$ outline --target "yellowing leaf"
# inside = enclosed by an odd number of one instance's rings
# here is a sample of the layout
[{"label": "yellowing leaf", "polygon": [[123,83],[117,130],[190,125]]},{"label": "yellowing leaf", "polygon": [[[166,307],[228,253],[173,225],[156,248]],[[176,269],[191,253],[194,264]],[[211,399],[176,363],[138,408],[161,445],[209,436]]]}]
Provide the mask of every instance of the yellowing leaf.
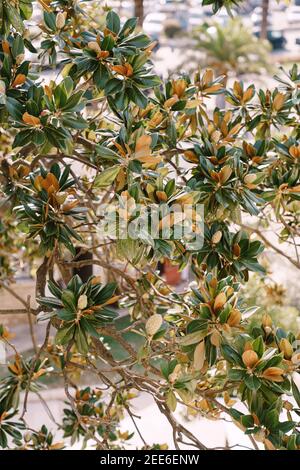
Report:
[{"label": "yellowing leaf", "polygon": [[194,353],[194,361],[193,363],[195,370],[201,370],[204,364],[205,358],[205,343],[206,342],[202,341],[196,346]]}]

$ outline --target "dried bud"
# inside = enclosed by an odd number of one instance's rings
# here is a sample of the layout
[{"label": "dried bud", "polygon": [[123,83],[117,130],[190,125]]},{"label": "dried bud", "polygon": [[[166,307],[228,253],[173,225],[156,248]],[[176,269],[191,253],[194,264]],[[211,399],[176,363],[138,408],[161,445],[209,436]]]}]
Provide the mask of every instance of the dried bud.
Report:
[{"label": "dried bud", "polygon": [[293,353],[293,349],[290,343],[286,338],[282,338],[279,344],[279,347],[280,351],[284,353],[284,357],[285,359],[289,359],[292,357]]},{"label": "dried bud", "polygon": [[66,18],[66,13],[59,12],[56,17],[56,27],[57,29],[61,29],[65,26]]},{"label": "dried bud", "polygon": [[219,230],[213,234],[212,238],[212,242],[213,244],[217,244],[221,241],[222,237],[222,232]]},{"label": "dried bud", "polygon": [[86,295],[84,294],[80,296],[78,300],[78,304],[77,305],[78,309],[82,310],[86,308],[87,306],[88,300]]},{"label": "dried bud", "polygon": [[235,326],[237,326],[240,322],[242,317],[240,311],[236,309],[233,309],[230,314],[227,320],[227,324],[232,327]]},{"label": "dried bud", "polygon": [[264,314],[262,318],[262,323],[263,327],[272,327],[273,321],[272,323],[272,319],[269,314]]},{"label": "dried bud", "polygon": [[160,328],[162,324],[163,320],[162,315],[158,314],[153,314],[147,321],[145,327],[147,335],[152,337]]},{"label": "dried bud", "polygon": [[258,361],[258,356],[256,352],[252,350],[248,350],[243,353],[242,358],[243,362],[247,368],[253,368]]}]

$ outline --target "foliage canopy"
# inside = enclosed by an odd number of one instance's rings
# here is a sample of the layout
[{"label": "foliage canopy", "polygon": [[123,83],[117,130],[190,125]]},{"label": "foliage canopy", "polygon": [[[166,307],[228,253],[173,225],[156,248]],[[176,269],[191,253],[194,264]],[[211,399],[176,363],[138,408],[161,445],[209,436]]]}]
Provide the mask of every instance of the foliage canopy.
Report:
[{"label": "foliage canopy", "polygon": [[[184,75],[163,81],[153,71],[150,54],[154,46],[146,35],[136,30],[136,17],[122,24],[115,11],[108,11],[104,28],[87,30],[80,18],[84,13],[77,2],[40,0],[43,11],[40,41],[31,42],[30,32],[24,23],[32,14],[32,0],[1,1],[0,92],[1,154],[0,288],[11,291],[13,278],[21,259],[36,271],[36,305],[22,298],[23,309],[4,313],[26,313],[46,324],[45,340],[30,358],[16,352],[14,361],[9,363],[0,384],[0,447],[7,448],[58,449],[75,440],[93,441],[99,449],[123,447],[131,434],[120,432],[118,423],[125,411],[132,415],[130,401],[136,391],[149,393],[174,430],[174,444],[177,449],[183,440],[201,449],[206,447],[184,426],[177,423],[173,415],[178,403],[197,414],[215,418],[227,413],[254,443],[262,442],[266,449],[298,449],[300,445],[299,423],[300,393],[294,380],[299,370],[300,358],[295,334],[276,327],[269,315],[263,315],[261,326],[251,324],[248,319],[255,311],[246,307],[239,292],[241,284],[247,283],[249,272],[266,273],[259,259],[265,245],[244,226],[245,216],[258,216],[267,221],[271,213],[282,225],[282,237],[292,242],[299,229],[300,169],[300,149],[299,144],[300,76],[297,66],[277,77],[278,86],[272,90],[257,90],[236,80],[232,88],[224,89],[222,76],[215,77],[212,69],[200,70],[192,77]],[[160,236],[154,238],[144,229],[139,236],[120,239],[101,238],[97,229],[104,204],[119,203],[117,225],[124,218],[123,207],[130,205],[129,220],[138,222],[141,213],[133,210],[139,204],[146,212],[150,206],[167,207],[202,204],[204,209],[203,246],[192,249],[189,240],[176,238],[173,229],[182,220],[173,216],[170,237],[164,237],[163,222],[164,212],[160,214]],[[62,422],[66,443],[55,442],[55,437],[44,425],[41,430],[27,431],[26,410],[29,393],[38,393],[52,375],[65,384],[67,403]],[[194,282],[183,292],[174,291],[159,275],[158,262],[166,257],[181,269],[190,265],[194,275]],[[84,280],[70,271],[91,264],[103,269],[101,275]],[[41,78],[40,70],[48,64],[59,66],[59,76],[49,81]],[[78,378],[86,375],[95,383],[105,384],[106,393],[92,387],[81,388]],[[225,94],[227,105],[225,110],[208,106],[216,94]],[[118,319],[117,303],[130,311],[130,322],[125,327]],[[110,341],[118,342],[123,351],[121,360],[107,347]],[[1,326],[0,339],[14,349],[6,329]],[[236,411],[234,404],[236,396],[244,403],[246,412]],[[93,258],[80,260],[78,255],[92,252]],[[197,214],[192,212],[192,228],[196,230]],[[224,2],[207,2],[217,10]]]}]

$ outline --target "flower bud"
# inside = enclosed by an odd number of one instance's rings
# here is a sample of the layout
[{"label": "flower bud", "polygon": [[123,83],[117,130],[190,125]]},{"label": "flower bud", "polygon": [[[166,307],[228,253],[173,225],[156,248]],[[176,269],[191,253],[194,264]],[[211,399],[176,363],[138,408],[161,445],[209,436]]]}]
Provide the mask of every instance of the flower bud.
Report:
[{"label": "flower bud", "polygon": [[213,234],[212,238],[212,242],[213,244],[217,244],[221,241],[222,237],[222,232],[219,230]]},{"label": "flower bud", "polygon": [[242,317],[240,311],[236,309],[233,309],[230,314],[227,320],[227,324],[232,327],[233,326],[237,326],[240,322]]},{"label": "flower bud", "polygon": [[284,357],[285,359],[289,359],[292,357],[293,353],[293,349],[290,343],[286,338],[282,338],[279,344],[279,347],[280,351],[284,353]]},{"label": "flower bud", "polygon": [[56,17],[56,28],[58,29],[62,29],[65,25],[66,18],[66,14],[61,12],[59,12]]},{"label": "flower bud", "polygon": [[145,327],[146,332],[148,336],[153,336],[160,328],[162,324],[163,320],[162,315],[158,314],[153,314],[147,321]]},{"label": "flower bud", "polygon": [[77,307],[81,310],[86,308],[87,306],[88,300],[86,295],[84,294],[79,297]]},{"label": "flower bud", "polygon": [[252,350],[248,350],[243,353],[242,358],[243,362],[247,368],[252,368],[258,361],[258,356],[256,352]]},{"label": "flower bud", "polygon": [[272,323],[272,319],[269,314],[264,314],[262,318],[262,323],[263,327],[272,327],[273,321]]}]

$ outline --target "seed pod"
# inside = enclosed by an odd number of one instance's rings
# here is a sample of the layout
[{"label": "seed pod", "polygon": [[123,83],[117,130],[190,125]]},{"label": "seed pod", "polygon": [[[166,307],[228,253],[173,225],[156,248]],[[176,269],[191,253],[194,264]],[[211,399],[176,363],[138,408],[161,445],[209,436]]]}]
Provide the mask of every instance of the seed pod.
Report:
[{"label": "seed pod", "polygon": [[233,309],[230,314],[227,320],[227,324],[232,327],[238,325],[240,322],[242,317],[240,311],[236,309]]},{"label": "seed pod", "polygon": [[66,14],[61,12],[59,12],[56,17],[56,28],[58,29],[62,29],[65,25],[66,18]]},{"label": "seed pod", "polygon": [[280,351],[284,353],[284,357],[285,359],[289,359],[292,357],[293,353],[293,349],[290,343],[286,338],[282,338],[279,344],[279,347]]},{"label": "seed pod", "polygon": [[223,291],[216,296],[214,303],[214,310],[219,310],[223,307],[227,300],[226,295]]},{"label": "seed pod", "polygon": [[193,363],[195,370],[201,370],[204,364],[205,358],[205,343],[206,342],[202,341],[196,346],[194,353],[194,363]]},{"label": "seed pod", "polygon": [[217,244],[221,241],[222,237],[222,232],[219,230],[213,234],[212,238],[212,242],[213,244]]},{"label": "seed pod", "polygon": [[158,314],[154,314],[148,319],[146,323],[145,328],[147,335],[152,337],[160,328],[162,324],[163,320],[162,315]]},{"label": "seed pod", "polygon": [[86,308],[87,307],[88,299],[86,295],[84,294],[79,297],[77,305],[78,309],[80,309],[81,310]]},{"label": "seed pod", "polygon": [[177,80],[173,80],[172,87],[173,94],[175,94],[180,98],[184,93],[187,86],[187,84],[185,80],[183,79],[179,79]]},{"label": "seed pod", "polygon": [[247,368],[253,368],[254,366],[258,361],[258,356],[256,352],[252,350],[248,350],[243,353],[242,358],[243,362]]}]

